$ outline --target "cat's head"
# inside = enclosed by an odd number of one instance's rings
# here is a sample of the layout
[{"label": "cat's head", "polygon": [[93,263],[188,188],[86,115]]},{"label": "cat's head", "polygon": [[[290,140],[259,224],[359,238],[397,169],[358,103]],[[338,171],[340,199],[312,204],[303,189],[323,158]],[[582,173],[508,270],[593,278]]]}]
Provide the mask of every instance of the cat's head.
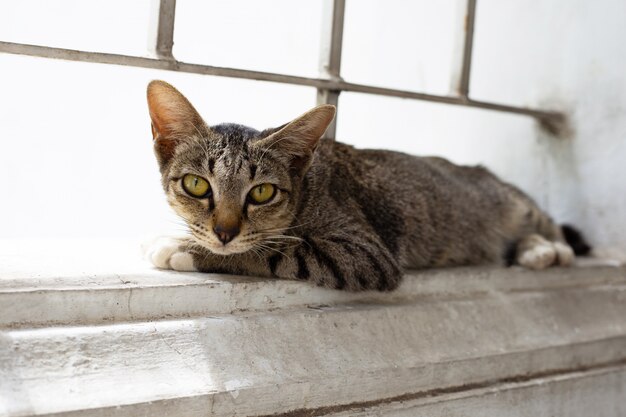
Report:
[{"label": "cat's head", "polygon": [[281,127],[260,131],[236,124],[207,125],[186,98],[172,86],[162,81],[152,81],[148,86],[148,99],[155,153],[160,167],[163,186],[169,203],[179,216],[185,220],[197,243],[217,254],[225,255],[262,250],[280,239],[292,222],[304,176],[309,167],[319,140],[335,116],[335,106],[325,105],[319,106]]}]

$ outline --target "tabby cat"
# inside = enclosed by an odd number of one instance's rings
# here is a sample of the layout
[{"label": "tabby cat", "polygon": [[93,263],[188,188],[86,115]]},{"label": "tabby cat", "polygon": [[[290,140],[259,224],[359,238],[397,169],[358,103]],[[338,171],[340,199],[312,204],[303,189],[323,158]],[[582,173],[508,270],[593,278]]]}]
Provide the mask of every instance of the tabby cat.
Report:
[{"label": "tabby cat", "polygon": [[[501,181],[483,167],[458,166],[439,157],[420,157],[384,150],[361,150],[332,140],[320,139],[336,114],[333,106],[321,105],[282,126],[261,131],[237,124],[207,125],[186,98],[172,86],[162,81],[152,81],[147,92],[155,150],[168,202],[189,227],[190,236],[178,239],[159,239],[147,252],[148,258],[159,268],[187,271],[219,272],[309,281],[320,286],[351,291],[366,290],[388,291],[397,288],[405,269],[515,262],[529,268],[540,269],[555,265],[571,265],[575,251],[566,242],[563,231],[527,196],[515,187]],[[589,249],[581,241],[577,251],[583,253]],[[566,229],[568,235],[575,235],[574,230]]]}]

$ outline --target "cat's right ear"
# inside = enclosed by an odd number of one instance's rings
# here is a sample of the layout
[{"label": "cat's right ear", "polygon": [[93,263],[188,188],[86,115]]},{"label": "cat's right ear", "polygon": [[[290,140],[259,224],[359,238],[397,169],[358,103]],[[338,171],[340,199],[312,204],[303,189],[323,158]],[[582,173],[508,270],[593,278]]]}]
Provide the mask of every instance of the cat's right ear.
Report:
[{"label": "cat's right ear", "polygon": [[164,81],[154,80],[149,83],[147,90],[147,96],[149,111],[152,123],[152,132],[156,155],[161,166],[167,163],[174,154],[177,144],[186,138],[194,135],[206,133],[207,126],[190,102],[174,87]]},{"label": "cat's right ear", "polygon": [[307,170],[311,162],[312,157],[320,139],[334,118],[337,109],[331,105],[321,105],[316,107],[287,124],[282,126],[265,138],[258,141],[255,146],[267,149],[274,149],[289,157],[292,169],[296,174],[301,175]]}]

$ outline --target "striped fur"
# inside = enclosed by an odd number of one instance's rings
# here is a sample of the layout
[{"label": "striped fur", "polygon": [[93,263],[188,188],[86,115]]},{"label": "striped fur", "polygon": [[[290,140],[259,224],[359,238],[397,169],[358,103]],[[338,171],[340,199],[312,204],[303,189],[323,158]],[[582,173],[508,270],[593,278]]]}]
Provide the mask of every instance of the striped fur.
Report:
[{"label": "striped fur", "polygon": [[[181,242],[180,250],[192,254],[195,268],[202,271],[255,275],[308,281],[326,287],[345,290],[392,290],[399,285],[403,269],[514,262],[517,258],[531,263],[550,249],[551,242],[564,242],[561,230],[531,199],[514,187],[501,181],[483,167],[461,167],[440,158],[418,157],[385,150],[360,150],[338,142],[319,139],[335,114],[333,106],[321,106],[278,128],[261,131],[235,124],[208,126],[180,93],[164,82],[152,82],[148,91],[157,157],[160,165],[164,190],[172,207],[189,225],[191,236]],[[190,173],[209,180],[213,194],[203,199],[191,198],[181,188],[181,177]],[[245,196],[251,188],[262,183],[274,184],[278,193],[268,204],[250,205]],[[227,244],[220,242],[213,230],[222,219],[238,226],[239,234]],[[534,254],[532,242],[540,242],[537,238],[525,239],[524,253],[515,250],[518,241],[534,235],[541,235],[541,253]]]}]

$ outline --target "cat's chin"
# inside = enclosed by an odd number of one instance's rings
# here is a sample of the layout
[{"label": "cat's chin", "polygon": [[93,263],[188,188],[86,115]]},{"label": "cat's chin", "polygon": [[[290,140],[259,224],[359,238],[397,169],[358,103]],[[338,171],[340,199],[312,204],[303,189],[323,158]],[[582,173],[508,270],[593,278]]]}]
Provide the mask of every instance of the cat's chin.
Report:
[{"label": "cat's chin", "polygon": [[210,247],[212,248],[206,248],[210,251],[215,254],[220,255],[231,255],[244,253],[248,251],[247,249],[241,249],[225,247],[220,247],[216,248]]},{"label": "cat's chin", "polygon": [[214,254],[223,256],[230,255],[239,254],[247,252],[250,248],[243,248],[235,246],[229,245],[231,244],[225,245],[216,245],[201,241],[196,239],[196,243],[197,243]]}]

